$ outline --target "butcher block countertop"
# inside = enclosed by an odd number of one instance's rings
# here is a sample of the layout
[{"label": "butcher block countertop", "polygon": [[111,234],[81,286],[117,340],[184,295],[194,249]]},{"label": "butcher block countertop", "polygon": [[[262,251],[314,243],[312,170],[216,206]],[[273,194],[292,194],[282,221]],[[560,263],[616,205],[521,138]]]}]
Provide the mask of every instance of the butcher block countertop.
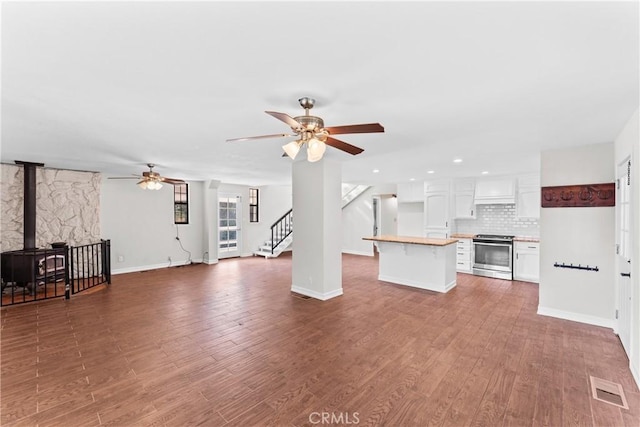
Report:
[{"label": "butcher block countertop", "polygon": [[459,239],[463,238],[467,239],[471,239],[475,238],[476,234],[462,233],[455,233],[451,235],[452,238],[456,238]]},{"label": "butcher block countertop", "polygon": [[527,236],[517,236],[512,240],[516,241],[527,242],[539,242],[539,237]]},{"label": "butcher block countertop", "polygon": [[381,236],[363,237],[363,240],[367,240],[374,241],[396,243],[412,244],[432,246],[445,246],[456,243],[459,240],[451,238],[447,239],[435,238],[431,238],[408,236],[382,235]]}]

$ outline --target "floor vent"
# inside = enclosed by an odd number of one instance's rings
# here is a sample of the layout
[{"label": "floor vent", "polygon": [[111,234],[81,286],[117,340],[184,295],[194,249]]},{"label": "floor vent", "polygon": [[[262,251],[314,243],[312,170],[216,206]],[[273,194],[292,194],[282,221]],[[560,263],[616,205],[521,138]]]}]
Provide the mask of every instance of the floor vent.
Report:
[{"label": "floor vent", "polygon": [[609,381],[591,376],[590,376],[592,395],[594,399],[608,403],[625,409],[629,409],[625,395],[622,387],[620,384]]},{"label": "floor vent", "polygon": [[311,299],[311,297],[306,295],[300,294],[293,292],[291,292],[291,295],[294,297],[305,300]]}]

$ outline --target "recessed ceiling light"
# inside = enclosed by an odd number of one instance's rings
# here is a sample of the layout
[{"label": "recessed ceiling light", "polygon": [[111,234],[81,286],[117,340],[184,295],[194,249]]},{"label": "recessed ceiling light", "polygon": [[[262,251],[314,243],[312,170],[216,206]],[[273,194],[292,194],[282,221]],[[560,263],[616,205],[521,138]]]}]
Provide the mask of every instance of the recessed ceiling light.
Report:
[{"label": "recessed ceiling light", "polygon": [[481,174],[485,175],[489,174],[489,171],[482,171]]},{"label": "recessed ceiling light", "polygon": [[429,174],[433,174],[436,172],[432,170],[430,170],[426,172]]},{"label": "recessed ceiling light", "polygon": [[379,169],[375,169],[371,172],[375,173],[379,173],[380,172]]},{"label": "recessed ceiling light", "polygon": [[415,181],[415,178],[410,178],[409,181]]},{"label": "recessed ceiling light", "polygon": [[452,161],[455,163],[461,163],[463,160],[461,158],[457,158]]}]

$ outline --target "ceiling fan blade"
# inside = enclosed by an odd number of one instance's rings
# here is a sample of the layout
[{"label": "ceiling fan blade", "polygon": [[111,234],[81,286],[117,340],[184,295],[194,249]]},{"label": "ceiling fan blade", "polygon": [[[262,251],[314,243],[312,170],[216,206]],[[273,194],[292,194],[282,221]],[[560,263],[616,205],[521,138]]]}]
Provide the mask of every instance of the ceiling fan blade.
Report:
[{"label": "ceiling fan blade", "polygon": [[235,142],[248,140],[259,139],[273,138],[284,137],[289,137],[294,135],[285,134],[281,133],[279,134],[266,135],[247,137],[228,139],[225,141],[230,142]]},{"label": "ceiling fan blade", "polygon": [[162,177],[159,179],[163,182],[165,182],[171,184],[181,184],[185,183],[185,181],[181,179],[175,179],[166,177]]},{"label": "ceiling fan blade", "polygon": [[353,155],[357,155],[364,151],[364,150],[360,148],[340,140],[338,140],[329,136],[326,139],[325,143],[333,147],[341,150]]},{"label": "ceiling fan blade", "polygon": [[268,114],[282,121],[287,124],[294,129],[297,129],[301,127],[301,124],[288,115],[284,113],[282,113],[271,111],[264,111]]},{"label": "ceiling fan blade", "polygon": [[371,123],[367,124],[348,125],[340,126],[334,126],[325,128],[329,133],[334,135],[339,134],[367,133],[384,132],[384,127],[378,123]]},{"label": "ceiling fan blade", "polygon": [[141,177],[139,176],[134,176],[130,177],[109,177],[106,179],[141,179]]}]

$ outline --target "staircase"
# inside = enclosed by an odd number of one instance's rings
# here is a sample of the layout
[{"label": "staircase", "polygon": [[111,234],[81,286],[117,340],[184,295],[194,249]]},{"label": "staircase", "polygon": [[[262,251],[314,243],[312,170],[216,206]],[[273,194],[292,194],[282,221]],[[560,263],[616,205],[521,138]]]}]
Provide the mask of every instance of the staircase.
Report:
[{"label": "staircase", "polygon": [[262,244],[258,250],[254,252],[254,255],[259,256],[263,256],[266,258],[274,258],[279,256],[280,254],[291,246],[293,239],[293,223],[292,208],[290,210],[273,223],[271,227],[271,237]]},{"label": "staircase", "polygon": [[[255,256],[263,256],[266,258],[273,258],[277,257],[283,252],[290,248],[293,240],[293,222],[292,209],[291,209],[271,225],[271,238],[265,241],[254,253]],[[342,209],[354,200],[371,186],[363,185],[342,184]]]},{"label": "staircase", "polygon": [[365,191],[371,187],[366,185],[342,184],[342,207],[343,209],[350,203],[358,197]]}]

